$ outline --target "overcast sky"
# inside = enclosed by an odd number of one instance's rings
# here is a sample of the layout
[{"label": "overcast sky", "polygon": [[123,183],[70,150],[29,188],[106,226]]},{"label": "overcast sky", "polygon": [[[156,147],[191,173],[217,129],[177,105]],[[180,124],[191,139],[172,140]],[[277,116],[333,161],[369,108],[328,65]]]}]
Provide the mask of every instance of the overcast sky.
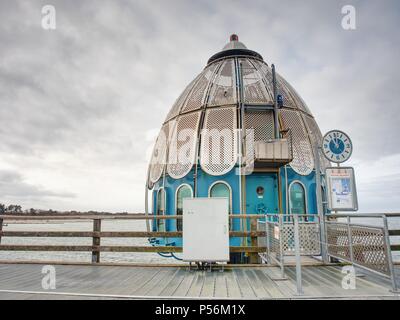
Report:
[{"label": "overcast sky", "polygon": [[[294,86],[309,106],[322,130],[341,129],[351,136],[354,146],[353,156],[346,164],[355,166],[361,211],[400,211],[400,148],[399,144],[400,102],[400,1],[283,1],[193,1],[154,0],[150,1],[30,1],[0,0],[0,202],[21,204],[26,208],[93,210],[142,212],[148,151],[170,107],[187,84],[201,71],[209,57],[223,47],[231,33],[237,33],[247,47],[260,53],[268,64],[275,63],[280,74]],[[56,30],[44,30],[41,25],[42,5],[53,4],[56,10]],[[356,30],[343,30],[341,7],[351,3],[356,9]]]}]

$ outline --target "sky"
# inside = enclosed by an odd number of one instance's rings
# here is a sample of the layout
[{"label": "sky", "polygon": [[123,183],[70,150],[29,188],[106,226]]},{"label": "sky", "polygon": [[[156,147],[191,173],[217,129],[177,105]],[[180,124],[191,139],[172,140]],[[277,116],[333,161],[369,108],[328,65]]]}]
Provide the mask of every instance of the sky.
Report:
[{"label": "sky", "polygon": [[[323,1],[312,0],[186,1],[165,0],[141,1],[54,1],[29,1],[1,0],[0,9],[0,202],[44,209],[143,212],[147,162],[156,136],[172,104],[186,86],[204,67],[209,57],[221,50],[233,32],[247,47],[260,53],[268,64],[275,63],[278,72],[291,84],[307,103],[323,132],[333,129],[343,130],[352,138],[354,149],[352,157],[346,164],[355,168],[360,212],[400,212],[400,149],[399,144],[400,58],[400,4],[397,0]],[[42,6],[51,4],[56,9],[56,29],[47,30],[42,27]],[[342,8],[350,4],[356,9],[356,30],[345,30],[342,26]]]}]

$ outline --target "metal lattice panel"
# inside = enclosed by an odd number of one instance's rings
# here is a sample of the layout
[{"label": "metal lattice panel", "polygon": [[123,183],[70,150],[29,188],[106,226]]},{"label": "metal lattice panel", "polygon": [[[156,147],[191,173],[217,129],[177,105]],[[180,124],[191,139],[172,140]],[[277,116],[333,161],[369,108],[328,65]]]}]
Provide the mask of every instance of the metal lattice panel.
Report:
[{"label": "metal lattice panel", "polygon": [[328,253],[332,256],[350,261],[350,248],[347,225],[329,222],[326,223]]},{"label": "metal lattice panel", "polygon": [[173,106],[169,112],[166,118],[166,122],[167,121],[173,118],[178,115],[184,102],[185,102],[187,98],[189,93],[192,89],[194,85],[200,77],[202,75],[200,74],[188,85],[179,97],[175,102]]},{"label": "metal lattice panel", "polygon": [[181,113],[199,109],[204,105],[207,91],[212,80],[214,76],[215,71],[222,62],[218,63],[215,63],[204,69],[190,92],[187,99],[184,104],[181,110]]},{"label": "metal lattice panel", "polygon": [[267,250],[268,254],[278,261],[282,261],[283,259],[282,255],[281,254],[281,229],[279,225],[279,223],[275,223],[270,221],[266,221],[266,229],[267,239],[266,237]]},{"label": "metal lattice panel", "polygon": [[326,222],[328,250],[328,254],[332,256],[363,267],[382,273],[386,275],[390,275],[389,261],[387,253],[384,230],[378,227],[374,227],[354,225],[337,222]]},{"label": "metal lattice panel", "polygon": [[261,141],[267,142],[271,139],[274,139],[274,118],[272,110],[266,110],[264,111],[249,111],[245,113],[245,126],[246,130],[249,129],[254,129],[254,142]]},{"label": "metal lattice panel", "polygon": [[271,104],[273,100],[273,96],[268,93],[264,83],[260,74],[255,66],[251,63],[249,59],[239,59],[239,63],[241,63],[242,69],[242,73],[244,88],[244,99],[246,104]]},{"label": "metal lattice panel", "polygon": [[[319,128],[314,118],[304,115],[303,118],[304,119],[309,131],[309,136],[312,144],[318,143],[319,146],[320,144],[321,146],[323,137]],[[330,167],[331,165],[329,161],[323,156],[322,152],[319,152],[319,156],[320,160],[321,170],[324,171],[326,167]],[[313,151],[314,153],[314,148]]]},{"label": "metal lattice panel", "polygon": [[[320,238],[319,223],[311,222],[299,222],[300,252],[301,255],[320,255],[321,251],[320,248]],[[285,223],[283,226],[282,238],[283,244],[283,248],[285,255],[295,255],[294,229],[294,223]]]},{"label": "metal lattice panel", "polygon": [[314,167],[313,153],[308,134],[302,119],[298,111],[294,111],[285,109],[281,109],[280,114],[283,126],[282,130],[283,129],[290,129],[293,146],[293,160],[290,164],[294,171],[301,175],[307,175],[311,173]]},{"label": "metal lattice panel", "polygon": [[235,67],[234,59],[230,59],[223,62],[221,67],[219,70],[217,75],[212,84],[210,95],[208,103],[208,106],[212,106],[231,105],[237,103],[236,82],[236,78]]},{"label": "metal lattice panel", "polygon": [[160,178],[163,172],[166,161],[166,156],[168,136],[168,128],[169,126],[167,122],[161,129],[158,137],[155,144],[150,164],[150,171],[149,180],[153,183],[157,182]]},{"label": "metal lattice panel", "polygon": [[278,82],[282,83],[287,89],[290,93],[293,98],[294,102],[295,100],[296,107],[312,116],[311,112],[308,107],[304,101],[293,87],[282,77],[278,74],[277,73],[277,78]]},{"label": "metal lattice panel", "polygon": [[201,138],[200,163],[203,170],[210,175],[222,175],[230,171],[236,163],[237,157],[235,130],[237,125],[236,112],[236,107],[226,107],[222,108],[207,109],[205,116],[204,125]]},{"label": "metal lattice panel", "polygon": [[378,228],[362,226],[357,226],[351,225],[350,229],[351,231],[351,239],[353,246],[353,255],[354,263],[385,274],[390,275],[384,232],[383,228]]},{"label": "metal lattice panel", "polygon": [[200,116],[200,111],[179,116],[176,121],[176,125],[170,134],[168,154],[168,158],[167,173],[173,178],[178,179],[183,177],[189,173],[195,161],[198,129]]}]

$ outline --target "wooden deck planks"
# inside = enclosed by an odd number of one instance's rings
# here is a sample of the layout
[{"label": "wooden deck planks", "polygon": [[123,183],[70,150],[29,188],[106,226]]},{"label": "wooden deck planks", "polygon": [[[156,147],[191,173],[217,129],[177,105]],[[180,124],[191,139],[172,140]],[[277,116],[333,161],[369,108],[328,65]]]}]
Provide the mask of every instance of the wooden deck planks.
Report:
[{"label": "wooden deck planks", "polygon": [[[153,297],[224,298],[269,299],[296,298],[296,280],[294,267],[285,267],[288,280],[277,280],[280,276],[280,268],[272,267],[236,267],[220,272],[216,270],[212,272],[194,270],[190,271],[185,267],[132,267],[110,266],[84,266],[56,265],[57,283],[56,295],[41,288],[41,281],[44,276],[41,272],[43,265],[31,264],[8,264],[0,266],[0,290],[13,290],[22,292],[0,292],[0,299],[69,299],[69,293],[84,294],[85,296],[71,296],[71,299],[93,299],[98,295],[106,295],[96,297],[102,299],[113,298],[122,298],[149,296]],[[371,297],[390,298],[390,288],[386,282],[380,282],[378,277],[372,279],[368,276],[357,278],[357,290],[345,290],[340,286],[344,275],[339,267],[329,266],[302,267],[303,287],[306,297]],[[37,292],[47,292],[47,294],[33,294]]]}]

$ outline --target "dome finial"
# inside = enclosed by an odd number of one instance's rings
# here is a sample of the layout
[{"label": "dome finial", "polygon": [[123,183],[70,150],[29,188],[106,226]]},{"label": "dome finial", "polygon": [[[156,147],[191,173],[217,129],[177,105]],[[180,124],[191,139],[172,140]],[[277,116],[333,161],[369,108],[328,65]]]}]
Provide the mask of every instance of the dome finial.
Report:
[{"label": "dome finial", "polygon": [[233,33],[230,37],[230,41],[238,41],[239,39],[238,35],[234,34]]}]

